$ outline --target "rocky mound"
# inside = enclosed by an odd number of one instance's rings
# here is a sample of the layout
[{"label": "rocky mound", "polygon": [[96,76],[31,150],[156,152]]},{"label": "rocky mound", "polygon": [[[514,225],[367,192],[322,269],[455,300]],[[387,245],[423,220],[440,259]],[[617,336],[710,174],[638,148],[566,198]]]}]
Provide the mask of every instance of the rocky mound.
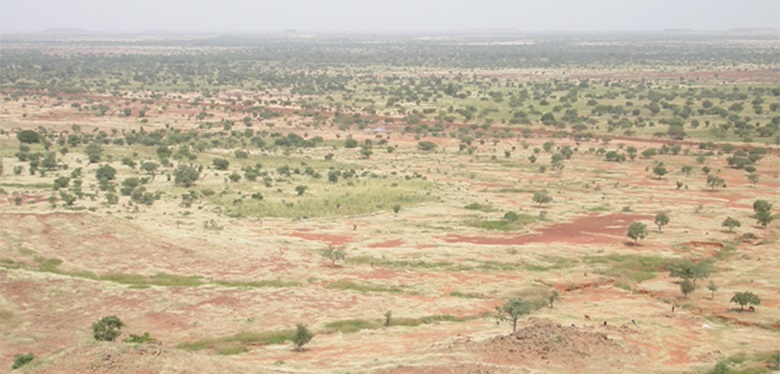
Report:
[{"label": "rocky mound", "polygon": [[624,329],[607,327],[585,327],[565,326],[549,320],[532,320],[529,325],[519,328],[516,333],[506,336],[501,336],[482,342],[474,342],[470,350],[481,355],[489,362],[507,365],[538,366],[532,363],[557,366],[562,365],[570,368],[598,366],[605,366],[611,368],[618,368],[623,366],[621,362],[632,354],[629,349],[622,344],[620,339],[616,340],[610,334],[616,337],[626,332]]}]

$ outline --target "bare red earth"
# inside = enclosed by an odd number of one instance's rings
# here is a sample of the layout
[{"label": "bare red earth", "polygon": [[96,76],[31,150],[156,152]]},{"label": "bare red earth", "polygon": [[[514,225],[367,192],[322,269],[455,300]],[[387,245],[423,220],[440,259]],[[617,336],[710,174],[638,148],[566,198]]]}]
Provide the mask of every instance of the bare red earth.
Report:
[{"label": "bare red earth", "polygon": [[642,220],[652,220],[653,216],[643,215],[612,214],[601,216],[587,216],[575,219],[573,222],[557,224],[541,229],[538,234],[517,236],[497,236],[487,237],[450,234],[442,238],[447,243],[466,243],[488,245],[519,245],[533,243],[557,243],[580,244],[597,244],[614,243],[622,240],[625,235],[627,228],[632,222]]}]

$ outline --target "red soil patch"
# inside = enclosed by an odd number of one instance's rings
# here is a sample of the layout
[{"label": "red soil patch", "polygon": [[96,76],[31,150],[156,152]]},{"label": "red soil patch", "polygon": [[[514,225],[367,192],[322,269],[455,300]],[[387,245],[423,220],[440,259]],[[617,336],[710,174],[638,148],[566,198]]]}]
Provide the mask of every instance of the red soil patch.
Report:
[{"label": "red soil patch", "polygon": [[382,242],[374,243],[368,245],[368,248],[392,248],[397,247],[403,244],[405,242],[399,239],[393,239],[395,240],[390,240]]},{"label": "red soil patch", "polygon": [[303,232],[296,232],[289,235],[295,237],[306,240],[313,241],[320,241],[328,243],[329,245],[338,246],[347,244],[353,242],[353,237],[345,235],[325,234],[314,234]]},{"label": "red soil patch", "polygon": [[612,215],[596,216],[592,215],[578,218],[572,222],[557,224],[539,230],[539,234],[516,236],[500,236],[486,237],[466,236],[450,234],[442,238],[447,243],[465,243],[489,245],[518,245],[532,243],[550,243],[559,242],[571,244],[597,244],[612,243],[623,238],[630,223],[639,220],[652,220],[652,216],[644,215],[610,214]]}]

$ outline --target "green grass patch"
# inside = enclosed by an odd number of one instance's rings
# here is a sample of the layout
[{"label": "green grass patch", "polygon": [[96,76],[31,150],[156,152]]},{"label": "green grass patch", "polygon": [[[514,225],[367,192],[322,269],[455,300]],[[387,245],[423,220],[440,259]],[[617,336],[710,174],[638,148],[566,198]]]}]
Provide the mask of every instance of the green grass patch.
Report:
[{"label": "green grass patch", "polygon": [[494,212],[498,210],[496,209],[491,206],[486,204],[475,203],[471,203],[467,205],[464,208],[468,210],[473,210],[485,212]]},{"label": "green grass patch", "polygon": [[375,329],[381,327],[381,323],[364,319],[351,319],[347,320],[342,320],[329,323],[324,326],[327,331],[333,332],[350,333],[357,332],[361,330],[371,329]]},{"label": "green grass patch", "polygon": [[619,286],[623,287],[630,286],[630,283],[638,283],[648,280],[653,279],[658,271],[664,271],[685,261],[686,260],[680,259],[669,258],[654,256],[624,255],[612,254],[614,255],[596,256],[588,256],[582,260],[587,264],[602,264],[607,265],[606,269],[595,271],[600,274],[615,278]]},{"label": "green grass patch", "polygon": [[[341,181],[334,185],[326,182],[296,181],[289,186],[285,184],[279,187],[288,193],[263,192],[264,200],[256,200],[240,196],[236,193],[217,194],[210,198],[209,202],[221,207],[226,215],[237,217],[264,217],[297,218],[330,217],[366,214],[381,211],[389,211],[394,205],[400,205],[402,208],[433,200],[428,191],[433,187],[432,183],[418,180],[362,179],[351,184]],[[303,196],[295,196],[292,186],[300,182],[310,187]]]},{"label": "green grass patch", "polygon": [[497,191],[500,193],[528,193],[533,194],[533,193],[538,191],[537,189],[533,189],[513,188],[504,188]]},{"label": "green grass patch", "polygon": [[134,286],[152,286],[175,287],[197,287],[205,284],[200,276],[186,276],[164,273],[158,273],[151,276],[146,276],[135,274],[108,274],[97,277],[101,280]]},{"label": "green grass patch", "polygon": [[301,283],[299,282],[276,280],[260,280],[256,281],[216,281],[215,283],[219,285],[227,287],[248,288],[281,288],[296,287],[301,286]]},{"label": "green grass patch", "polygon": [[335,281],[327,284],[325,288],[329,289],[344,290],[348,290],[362,292],[378,292],[401,293],[406,292],[403,288],[395,286],[384,286],[366,283],[361,283],[346,281]]},{"label": "green grass patch", "polygon": [[367,265],[388,268],[415,268],[435,270],[452,270],[456,267],[455,264],[448,262],[429,262],[421,260],[391,260],[381,259],[369,256],[354,256],[347,259],[347,263]]},{"label": "green grass patch", "polygon": [[220,354],[236,354],[248,351],[248,346],[276,344],[281,344],[294,338],[295,332],[294,328],[286,330],[282,330],[266,332],[242,332],[227,337],[207,338],[189,342],[182,343],[177,346],[178,348],[190,351],[198,351],[207,349],[211,349]]},{"label": "green grass patch", "polygon": [[466,298],[477,299],[481,299],[485,297],[483,294],[479,293],[466,292],[452,291],[454,292],[450,292],[449,296],[453,297]]},{"label": "green grass patch", "polygon": [[526,214],[517,214],[514,219],[510,220],[508,219],[477,221],[468,221],[466,224],[470,226],[488,230],[507,231],[511,231],[518,230],[529,224],[537,222],[539,218]]}]

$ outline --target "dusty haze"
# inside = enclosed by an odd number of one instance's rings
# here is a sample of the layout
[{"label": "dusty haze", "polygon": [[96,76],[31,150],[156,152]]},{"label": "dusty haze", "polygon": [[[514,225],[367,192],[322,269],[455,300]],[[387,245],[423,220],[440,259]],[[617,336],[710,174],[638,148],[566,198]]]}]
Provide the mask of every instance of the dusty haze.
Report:
[{"label": "dusty haze", "polygon": [[250,33],[275,32],[290,29],[306,32],[437,32],[506,29],[522,31],[649,31],[669,29],[724,30],[739,28],[777,28],[780,23],[780,2],[773,0],[726,1],[722,0],[641,0],[633,1],[611,0],[567,1],[562,0],[540,1],[516,0],[396,0],[392,1],[338,0],[245,1],[239,0],[170,0],[164,1],[142,0],[78,0],[68,1],[36,0],[0,0],[0,33],[37,32],[52,28],[74,28],[102,32],[138,32],[148,30],[164,30],[178,32],[227,32]]}]

